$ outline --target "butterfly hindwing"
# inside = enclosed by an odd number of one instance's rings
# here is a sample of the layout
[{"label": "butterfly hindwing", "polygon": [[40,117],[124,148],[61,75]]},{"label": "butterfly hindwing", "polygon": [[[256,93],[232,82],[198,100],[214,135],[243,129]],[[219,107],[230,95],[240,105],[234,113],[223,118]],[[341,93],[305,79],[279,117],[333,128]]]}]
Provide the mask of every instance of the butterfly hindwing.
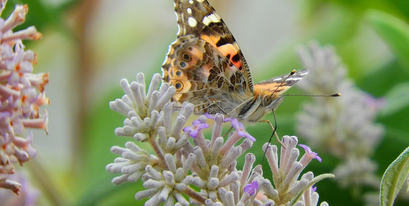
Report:
[{"label": "butterfly hindwing", "polygon": [[[171,44],[166,58],[162,68],[164,81],[176,87],[177,91],[173,98],[174,101],[181,102],[188,101],[196,105],[206,101],[218,102],[232,94],[240,94],[241,98],[230,97],[232,106],[238,105],[242,101],[252,97],[253,93],[253,87],[248,67],[236,42],[225,24],[210,5],[207,1],[187,0],[175,0],[175,10],[177,15],[179,28],[178,37],[175,42]],[[220,110],[221,106],[214,105],[213,111]]]}]

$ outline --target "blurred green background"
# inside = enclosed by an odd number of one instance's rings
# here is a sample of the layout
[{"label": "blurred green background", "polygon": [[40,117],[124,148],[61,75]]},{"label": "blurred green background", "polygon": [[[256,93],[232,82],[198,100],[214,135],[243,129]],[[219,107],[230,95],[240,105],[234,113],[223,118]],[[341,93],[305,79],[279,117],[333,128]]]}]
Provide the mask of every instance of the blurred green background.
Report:
[{"label": "blurred green background", "polygon": [[[7,19],[15,4],[28,4],[29,10],[26,21],[19,29],[34,25],[44,36],[38,42],[25,42],[26,46],[38,54],[38,62],[34,72],[50,72],[50,81],[45,91],[52,103],[47,108],[50,120],[48,137],[41,131],[35,131],[33,147],[38,151],[37,157],[24,165],[31,175],[34,184],[42,193],[38,205],[143,205],[143,201],[136,201],[133,196],[141,187],[140,181],[135,184],[127,183],[116,187],[109,182],[116,175],[105,172],[105,166],[113,161],[116,156],[108,151],[112,145],[122,146],[130,139],[114,136],[114,128],[122,126],[123,117],[109,109],[108,102],[124,95],[118,81],[123,78],[133,81],[137,72],[144,72],[147,80],[155,73],[161,73],[160,68],[170,43],[175,39],[177,27],[172,1],[156,0],[75,0],[40,0],[9,1],[2,17]],[[377,175],[381,176],[387,167],[409,144],[409,129],[408,125],[409,107],[409,1],[399,0],[264,0],[253,1],[238,0],[209,0],[235,36],[250,66],[254,82],[287,73],[294,69],[300,69],[301,64],[295,51],[297,46],[316,40],[322,45],[332,44],[348,70],[348,75],[359,88],[376,97],[384,97],[389,101],[387,107],[378,115],[377,123],[385,125],[385,136],[371,159],[378,163]],[[326,201],[331,205],[364,205],[362,197],[354,195],[350,188],[341,188],[332,180],[324,180],[317,185],[320,201]],[[310,101],[309,97],[288,97],[276,112],[280,135],[295,135],[296,114],[302,101]],[[264,140],[269,138],[271,130],[266,123],[248,127],[248,131],[259,140],[249,151],[256,153],[260,160],[262,153],[257,151]],[[307,169],[317,174],[331,172],[338,160],[320,153],[325,163],[312,162]],[[400,196],[395,205],[409,205],[408,194]],[[377,192],[371,188],[363,187],[362,191]],[[296,87],[288,93],[302,93]],[[265,119],[273,120],[271,115]]]}]

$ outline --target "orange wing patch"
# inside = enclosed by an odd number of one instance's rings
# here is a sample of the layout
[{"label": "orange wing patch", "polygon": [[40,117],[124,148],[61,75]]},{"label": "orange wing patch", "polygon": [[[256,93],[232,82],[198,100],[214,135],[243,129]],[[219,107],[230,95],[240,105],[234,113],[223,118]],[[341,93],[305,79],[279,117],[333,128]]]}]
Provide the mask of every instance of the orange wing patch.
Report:
[{"label": "orange wing patch", "polygon": [[234,65],[237,69],[241,70],[242,66],[242,63],[241,63],[239,54],[238,54],[240,50],[237,44],[235,43],[226,43],[221,45],[217,45],[220,41],[221,40],[221,36],[216,36],[210,35],[212,36],[206,35],[201,35],[201,37],[200,38],[206,41],[211,45],[214,47],[216,47],[218,50],[219,51],[230,60],[230,62],[234,64]]},{"label": "orange wing patch", "polygon": [[279,83],[275,82],[271,82],[273,83],[258,84],[254,85],[254,90],[255,96],[269,96],[273,95],[273,99],[275,99],[279,97],[291,87],[284,84]]}]

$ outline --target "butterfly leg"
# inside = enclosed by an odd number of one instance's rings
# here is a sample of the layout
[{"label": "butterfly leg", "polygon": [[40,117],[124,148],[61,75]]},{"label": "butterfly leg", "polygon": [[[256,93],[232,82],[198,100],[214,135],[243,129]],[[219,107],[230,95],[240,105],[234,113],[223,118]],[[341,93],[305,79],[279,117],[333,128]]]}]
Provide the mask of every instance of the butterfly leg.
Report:
[{"label": "butterfly leg", "polygon": [[[205,113],[204,111],[210,106],[204,106],[210,104],[208,103],[200,103],[202,104],[198,104],[194,105],[194,111],[197,113],[202,114],[200,113]],[[173,109],[180,110],[182,108],[181,104],[173,104]]]},{"label": "butterfly leg", "polygon": [[255,99],[254,98],[250,98],[246,100],[241,103],[231,111],[225,115],[227,116],[231,115],[231,114],[237,110],[237,109],[246,105],[251,101]]},{"label": "butterfly leg", "polygon": [[210,103],[203,103],[203,105],[206,105],[207,104],[207,106],[203,108],[203,110],[208,109],[212,106],[216,106],[217,107],[219,112],[226,116],[228,116],[228,113],[224,110],[220,106],[218,103],[222,101],[207,100],[211,102]]},{"label": "butterfly leg", "polygon": [[230,133],[233,128],[233,126],[231,126],[227,132],[223,135],[223,138],[226,138],[229,133]]},{"label": "butterfly leg", "polygon": [[273,132],[269,140],[269,144],[270,143],[273,136],[275,136],[277,141],[285,148],[284,144],[283,143],[279,138],[276,132],[277,126],[275,125],[274,127],[271,122],[272,121],[266,120],[261,120],[261,122],[265,122],[268,123],[273,130]]},{"label": "butterfly leg", "polygon": [[[268,142],[269,143],[264,152],[264,155],[263,156],[261,165],[263,165],[264,160],[265,156],[266,153],[268,148],[269,148],[270,143],[274,135],[275,135],[275,136],[277,140],[281,145],[284,148],[286,148],[282,141],[279,138],[276,132],[277,126],[277,124],[276,124],[273,126],[271,122],[272,121],[266,120],[262,120],[259,122],[267,122],[273,130],[273,132]],[[275,122],[276,122],[276,118],[274,110],[273,109],[273,114]]]},{"label": "butterfly leg", "polygon": [[[196,110],[195,112],[200,114],[207,113],[207,111],[209,114],[222,113],[224,115],[226,115],[228,113],[222,109],[217,103],[222,101],[218,101],[206,100],[205,103],[197,104],[194,105],[195,110]],[[218,108],[217,113],[216,111],[215,113],[213,108],[212,110],[213,112],[209,111],[211,112],[208,112],[211,107],[213,106],[215,106]]]}]

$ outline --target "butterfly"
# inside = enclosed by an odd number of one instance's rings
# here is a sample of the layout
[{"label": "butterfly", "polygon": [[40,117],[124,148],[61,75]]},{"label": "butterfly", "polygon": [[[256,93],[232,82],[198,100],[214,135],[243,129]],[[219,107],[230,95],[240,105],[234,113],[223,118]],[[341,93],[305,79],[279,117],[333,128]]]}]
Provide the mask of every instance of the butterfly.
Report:
[{"label": "butterfly", "polygon": [[283,99],[282,94],[297,82],[307,75],[308,70],[295,71],[291,73],[253,84],[248,65],[235,39],[224,22],[207,0],[174,0],[178,26],[177,38],[170,46],[162,67],[162,79],[177,89],[171,100],[178,103],[189,102],[195,105],[195,114],[202,114],[206,113],[211,114],[221,113],[231,118],[235,118],[242,122],[258,122],[268,113],[276,109]]}]

